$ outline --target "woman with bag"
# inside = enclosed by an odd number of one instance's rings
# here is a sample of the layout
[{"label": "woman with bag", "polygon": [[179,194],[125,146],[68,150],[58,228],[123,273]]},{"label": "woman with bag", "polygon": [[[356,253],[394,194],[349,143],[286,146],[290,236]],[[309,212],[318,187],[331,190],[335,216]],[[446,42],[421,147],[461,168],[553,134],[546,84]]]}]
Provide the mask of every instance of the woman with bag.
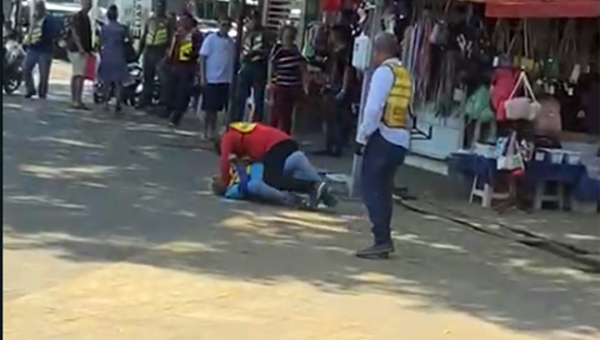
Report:
[{"label": "woman with bag", "polygon": [[105,103],[105,107],[108,111],[108,102],[110,99],[110,95],[114,89],[116,101],[115,112],[121,112],[121,101],[123,84],[129,76],[126,57],[126,43],[130,40],[128,28],[117,21],[118,17],[118,10],[116,5],[112,5],[108,8],[106,16],[109,22],[102,26],[100,34],[100,63],[98,71],[99,79],[103,84]]}]

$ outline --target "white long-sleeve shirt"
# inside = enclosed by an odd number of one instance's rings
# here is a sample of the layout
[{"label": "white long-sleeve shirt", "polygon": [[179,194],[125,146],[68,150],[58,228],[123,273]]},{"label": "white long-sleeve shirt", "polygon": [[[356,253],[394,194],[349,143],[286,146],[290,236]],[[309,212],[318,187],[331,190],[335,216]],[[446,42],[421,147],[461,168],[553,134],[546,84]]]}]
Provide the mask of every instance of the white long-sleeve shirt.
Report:
[{"label": "white long-sleeve shirt", "polygon": [[[408,149],[410,140],[410,133],[408,129],[392,128],[386,127],[381,121],[384,108],[390,92],[395,80],[395,75],[389,66],[381,65],[374,72],[371,79],[363,114],[363,119],[358,129],[356,141],[361,144],[366,145],[369,138],[373,133],[379,130],[384,139],[393,144],[401,146]],[[400,65],[400,61],[396,58],[385,60],[384,64],[396,64]]]}]

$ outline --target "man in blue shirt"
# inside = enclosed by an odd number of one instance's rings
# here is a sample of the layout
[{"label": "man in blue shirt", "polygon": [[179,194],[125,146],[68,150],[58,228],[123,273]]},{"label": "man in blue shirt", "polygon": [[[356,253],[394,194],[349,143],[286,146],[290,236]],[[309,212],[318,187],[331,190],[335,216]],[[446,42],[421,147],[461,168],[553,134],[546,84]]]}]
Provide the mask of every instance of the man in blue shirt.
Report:
[{"label": "man in blue shirt", "polygon": [[299,196],[293,193],[276,189],[270,186],[263,181],[264,165],[261,163],[244,164],[246,163],[234,157],[230,160],[231,164],[231,180],[227,186],[219,185],[220,180],[214,181],[212,185],[214,193],[219,196],[222,196],[228,199],[243,200],[253,200],[299,208],[307,206],[306,202]]},{"label": "man in blue shirt", "polygon": [[57,32],[52,17],[47,15],[44,1],[39,1],[35,3],[33,21],[30,25],[30,27],[24,38],[24,44],[27,52],[24,64],[24,79],[26,90],[26,98],[30,98],[36,95],[32,72],[37,64],[40,76],[38,85],[37,94],[40,99],[46,98],[49,78],[52,61],[53,43]]}]

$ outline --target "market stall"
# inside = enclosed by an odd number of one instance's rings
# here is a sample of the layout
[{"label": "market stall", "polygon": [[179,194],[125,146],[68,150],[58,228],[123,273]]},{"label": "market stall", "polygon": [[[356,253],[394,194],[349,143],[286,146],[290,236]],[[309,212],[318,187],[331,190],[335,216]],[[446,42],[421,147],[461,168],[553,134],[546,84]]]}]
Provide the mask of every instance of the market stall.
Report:
[{"label": "market stall", "polygon": [[[480,27],[487,36],[480,36],[479,40],[487,40],[489,44],[480,44],[477,49],[482,56],[477,62],[487,66],[477,72],[485,81],[473,83],[468,81],[461,84],[465,94],[458,111],[462,113],[466,123],[462,149],[452,154],[449,161],[453,171],[474,177],[472,196],[482,196],[484,205],[489,206],[503,178],[512,184],[512,191],[530,191],[529,199],[537,210],[551,201],[560,208],[569,208],[573,199],[598,202],[600,190],[598,178],[598,165],[599,96],[598,83],[599,58],[598,33],[600,9],[597,1],[580,0],[574,1],[544,0],[544,10],[532,5],[535,1],[513,0],[509,1],[491,0],[478,5],[484,14]],[[478,189],[477,181],[482,181],[484,189]],[[475,42],[467,38],[463,45]]]}]

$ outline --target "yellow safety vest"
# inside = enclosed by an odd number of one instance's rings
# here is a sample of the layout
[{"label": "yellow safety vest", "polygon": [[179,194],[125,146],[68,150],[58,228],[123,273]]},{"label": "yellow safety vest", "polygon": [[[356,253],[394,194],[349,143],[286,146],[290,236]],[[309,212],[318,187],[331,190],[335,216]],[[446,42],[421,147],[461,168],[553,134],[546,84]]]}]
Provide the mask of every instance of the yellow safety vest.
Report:
[{"label": "yellow safety vest", "polygon": [[403,67],[399,65],[385,64],[387,66],[391,69],[394,74],[394,82],[385,104],[382,116],[382,122],[386,127],[393,128],[406,128],[408,124],[410,102],[412,95],[412,83],[410,73]]},{"label": "yellow safety vest", "polygon": [[187,61],[191,60],[191,58],[193,47],[192,38],[192,34],[191,32],[184,36],[180,42],[178,59],[181,61]]},{"label": "yellow safety vest", "polygon": [[40,42],[42,37],[42,29],[45,18],[41,20],[35,23],[35,24],[27,35],[26,35],[24,43],[28,45],[32,45]]},{"label": "yellow safety vest", "polygon": [[145,41],[147,46],[153,46],[166,45],[168,42],[168,33],[167,24],[165,20],[161,20],[157,18],[152,18],[148,24],[148,29]]},{"label": "yellow safety vest", "polygon": [[243,134],[247,134],[251,132],[255,129],[257,125],[256,123],[238,122],[234,122],[230,124],[228,128],[231,129],[235,130]]}]

